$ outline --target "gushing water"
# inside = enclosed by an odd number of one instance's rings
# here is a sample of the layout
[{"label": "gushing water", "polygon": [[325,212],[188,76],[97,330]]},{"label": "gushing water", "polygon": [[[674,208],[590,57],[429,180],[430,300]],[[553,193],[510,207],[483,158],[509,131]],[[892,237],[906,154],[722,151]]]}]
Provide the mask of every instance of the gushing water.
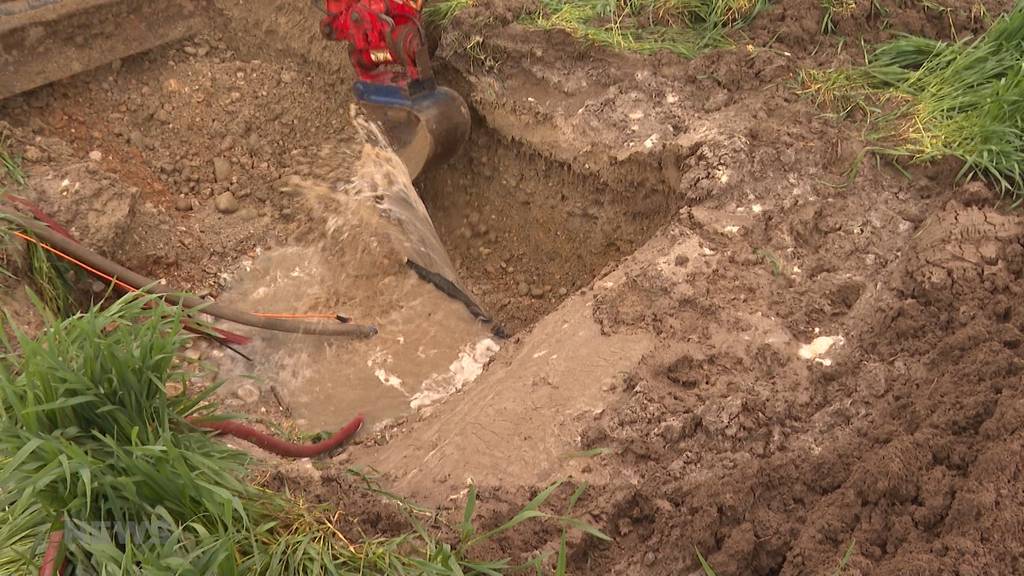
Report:
[{"label": "gushing water", "polygon": [[349,419],[356,411],[364,411],[371,423],[380,423],[441,399],[474,379],[497,349],[487,327],[478,322],[461,302],[451,299],[418,277],[405,263],[408,258],[458,285],[455,270],[400,159],[387,147],[375,126],[361,124],[367,140],[348,179],[339,179],[330,173],[314,180],[294,180],[285,192],[296,195],[308,218],[299,243],[272,249],[255,258],[237,277],[222,301],[257,312],[294,313],[340,313],[358,322],[378,325],[379,335],[369,341],[356,341],[263,332],[246,332],[256,340],[245,350],[253,362],[220,352],[219,363],[227,391],[244,384],[249,377],[266,395],[273,389],[300,424],[309,430],[330,429]]}]

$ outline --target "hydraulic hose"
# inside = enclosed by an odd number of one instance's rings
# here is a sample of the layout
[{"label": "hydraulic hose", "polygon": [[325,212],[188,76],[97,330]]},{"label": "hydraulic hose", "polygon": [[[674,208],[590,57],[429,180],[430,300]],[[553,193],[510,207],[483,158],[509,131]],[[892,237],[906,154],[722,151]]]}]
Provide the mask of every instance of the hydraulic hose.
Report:
[{"label": "hydraulic hose", "polygon": [[40,241],[137,290],[165,297],[170,303],[184,307],[198,309],[203,313],[224,320],[261,329],[297,334],[362,338],[369,338],[378,334],[375,326],[350,324],[333,321],[305,321],[283,318],[260,316],[215,303],[211,303],[196,297],[165,290],[156,289],[157,283],[153,280],[132,271],[96,253],[82,245],[54,231],[47,225],[12,212],[0,209],[0,217],[36,236]]},{"label": "hydraulic hose", "polygon": [[[200,418],[189,419],[190,423],[196,427],[235,437],[249,442],[278,456],[294,458],[310,458],[324,454],[338,448],[354,435],[363,426],[364,418],[361,413],[326,440],[311,444],[299,444],[280,439],[237,421],[227,420],[204,420]],[[63,544],[64,530],[54,530],[49,535],[38,576],[59,576],[63,574],[68,563],[66,558],[59,568],[57,564]]]},{"label": "hydraulic hose", "polygon": [[39,576],[58,576],[63,574],[67,563],[67,559],[59,568],[57,564],[62,549],[64,534],[64,530],[55,530],[49,534],[47,541],[47,545],[41,565],[40,564]]},{"label": "hydraulic hose", "polygon": [[240,422],[232,420],[215,420],[189,419],[190,423],[197,427],[232,436],[251,443],[278,456],[294,458],[311,458],[333,450],[339,447],[358,431],[363,425],[364,417],[360,414],[327,439],[313,444],[301,444],[290,442],[262,432],[252,427]]}]

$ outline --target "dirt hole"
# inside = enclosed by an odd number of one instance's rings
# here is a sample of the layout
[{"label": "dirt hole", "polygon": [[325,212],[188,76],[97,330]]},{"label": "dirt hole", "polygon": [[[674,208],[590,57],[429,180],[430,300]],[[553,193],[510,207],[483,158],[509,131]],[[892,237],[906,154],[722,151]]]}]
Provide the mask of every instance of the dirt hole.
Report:
[{"label": "dirt hole", "polygon": [[566,164],[548,158],[521,143],[507,139],[480,121],[475,122],[470,140],[456,160],[422,174],[416,185],[464,284],[510,333],[521,330],[553,310],[567,296],[590,283],[608,265],[630,254],[669,220],[683,202],[663,191],[641,186],[613,189],[595,175],[582,174]]}]

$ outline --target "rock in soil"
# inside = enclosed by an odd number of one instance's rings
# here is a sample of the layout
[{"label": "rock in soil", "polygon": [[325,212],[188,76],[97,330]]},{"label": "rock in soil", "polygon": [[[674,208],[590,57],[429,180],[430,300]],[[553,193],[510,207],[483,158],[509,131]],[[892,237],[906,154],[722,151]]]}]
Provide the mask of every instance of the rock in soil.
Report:
[{"label": "rock in soil", "polygon": [[182,212],[187,212],[192,210],[193,208],[191,199],[187,198],[188,197],[179,196],[175,203],[175,210]]},{"label": "rock in soil", "polygon": [[225,192],[215,197],[215,207],[218,212],[225,214],[234,214],[239,208],[239,203],[231,192]]},{"label": "rock in soil", "polygon": [[248,404],[252,404],[258,401],[261,395],[259,389],[252,385],[246,384],[238,388],[236,395],[244,402]]}]

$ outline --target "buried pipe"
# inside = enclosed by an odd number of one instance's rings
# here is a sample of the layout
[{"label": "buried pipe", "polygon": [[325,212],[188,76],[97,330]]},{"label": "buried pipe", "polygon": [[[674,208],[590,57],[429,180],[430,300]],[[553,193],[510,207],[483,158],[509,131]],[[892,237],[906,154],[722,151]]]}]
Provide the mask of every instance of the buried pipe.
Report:
[{"label": "buried pipe", "polygon": [[25,218],[15,213],[0,209],[0,218],[6,219],[16,226],[35,235],[50,248],[64,253],[86,265],[93,272],[112,278],[114,282],[132,290],[163,296],[173,304],[196,309],[213,317],[256,328],[281,332],[311,335],[369,338],[377,335],[377,327],[345,323],[338,321],[303,321],[287,318],[270,317],[253,314],[215,303],[210,303],[191,295],[181,295],[168,291],[142,287],[156,285],[155,281],[132,271],[96,253],[55,231],[45,224]]},{"label": "buried pipe", "polygon": [[[193,322],[189,321],[182,325],[187,331],[210,338],[251,362],[251,358],[231,346],[231,344],[245,345],[251,342],[249,338],[218,327],[211,327],[213,334],[206,332]],[[60,235],[72,241],[77,242],[70,232],[50,217],[40,208],[33,203],[24,198],[8,193],[4,198],[20,206],[31,213],[38,220]],[[111,277],[89,269],[83,264],[60,252],[30,236],[15,232],[16,235],[27,241],[34,243],[44,249],[92,273],[102,277],[127,293],[138,292],[134,288],[122,283]],[[338,321],[347,322],[339,316]],[[150,308],[149,303],[145,307]]]}]

